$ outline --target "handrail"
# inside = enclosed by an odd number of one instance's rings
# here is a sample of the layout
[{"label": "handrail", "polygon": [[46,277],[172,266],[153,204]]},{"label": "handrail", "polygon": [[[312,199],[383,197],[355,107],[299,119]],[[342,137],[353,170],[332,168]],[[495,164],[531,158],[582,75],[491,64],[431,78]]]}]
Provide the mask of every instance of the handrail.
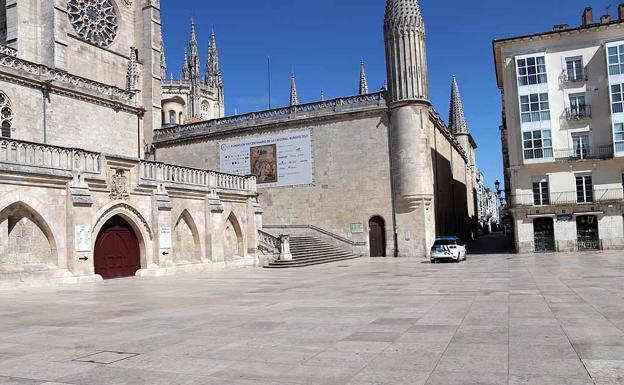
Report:
[{"label": "handrail", "polygon": [[315,231],[333,238],[341,242],[348,244],[352,246],[365,246],[367,242],[357,241],[353,241],[329,231],[321,228],[314,225],[265,225],[262,227],[269,229],[273,228],[280,229],[278,228],[291,229],[309,229]]},{"label": "handrail", "polygon": [[264,247],[266,250],[275,255],[279,255],[281,248],[281,242],[280,238],[273,235],[269,233],[259,229],[258,232],[258,247]]},{"label": "handrail", "polygon": [[[535,207],[559,205],[584,204],[588,204],[604,202],[615,202],[624,201],[624,190],[620,188],[618,189],[595,189],[592,193],[583,195],[584,201],[579,201],[577,191],[553,192],[548,193],[547,200],[540,202],[544,204],[535,204],[536,195],[532,194],[516,194],[511,196],[511,208],[524,207]],[[536,197],[543,199],[540,195]]]}]

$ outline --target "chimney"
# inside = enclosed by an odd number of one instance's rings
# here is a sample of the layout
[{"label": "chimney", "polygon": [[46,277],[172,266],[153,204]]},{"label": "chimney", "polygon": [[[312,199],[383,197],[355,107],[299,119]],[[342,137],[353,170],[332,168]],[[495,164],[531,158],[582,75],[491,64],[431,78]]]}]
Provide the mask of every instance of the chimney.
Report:
[{"label": "chimney", "polygon": [[602,24],[607,24],[613,21],[611,15],[603,15],[602,17],[601,15],[600,22]]},{"label": "chimney", "polygon": [[569,25],[567,24],[558,24],[553,27],[553,31],[563,31],[569,29]]},{"label": "chimney", "polygon": [[619,20],[624,20],[624,4],[620,4],[618,7],[618,16]]},{"label": "chimney", "polygon": [[588,26],[593,24],[593,15],[592,8],[590,7],[586,7],[583,13],[582,18],[582,24],[581,24],[583,27]]}]

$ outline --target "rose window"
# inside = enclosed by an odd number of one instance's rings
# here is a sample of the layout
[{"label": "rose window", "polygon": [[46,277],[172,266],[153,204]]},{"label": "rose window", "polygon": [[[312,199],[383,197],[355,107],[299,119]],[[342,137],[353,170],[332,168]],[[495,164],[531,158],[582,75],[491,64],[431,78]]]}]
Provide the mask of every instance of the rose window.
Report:
[{"label": "rose window", "polygon": [[68,12],[71,23],[80,36],[90,42],[101,47],[105,47],[111,44],[117,34],[118,25],[116,12],[111,0],[68,0]]}]

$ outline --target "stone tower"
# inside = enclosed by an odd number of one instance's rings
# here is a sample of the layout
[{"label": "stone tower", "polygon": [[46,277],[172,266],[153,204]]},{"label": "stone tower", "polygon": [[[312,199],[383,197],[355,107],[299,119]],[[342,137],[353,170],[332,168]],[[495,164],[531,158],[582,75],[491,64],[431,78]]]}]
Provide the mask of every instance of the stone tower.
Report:
[{"label": "stone tower", "polygon": [[384,27],[388,88],[388,100],[390,112],[392,172],[396,217],[397,257],[422,257],[426,255],[435,235],[435,221],[433,213],[433,175],[429,134],[431,105],[429,97],[425,42],[425,27],[417,0],[387,0]]}]

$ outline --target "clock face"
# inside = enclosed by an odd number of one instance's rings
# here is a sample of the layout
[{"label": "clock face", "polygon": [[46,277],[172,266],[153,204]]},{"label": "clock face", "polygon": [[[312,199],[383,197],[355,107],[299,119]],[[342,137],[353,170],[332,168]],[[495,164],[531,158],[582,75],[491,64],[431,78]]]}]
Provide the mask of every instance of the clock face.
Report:
[{"label": "clock face", "polygon": [[86,40],[101,47],[105,47],[111,44],[117,35],[118,24],[116,11],[111,0],[68,0],[68,15],[73,26],[79,35]]}]

